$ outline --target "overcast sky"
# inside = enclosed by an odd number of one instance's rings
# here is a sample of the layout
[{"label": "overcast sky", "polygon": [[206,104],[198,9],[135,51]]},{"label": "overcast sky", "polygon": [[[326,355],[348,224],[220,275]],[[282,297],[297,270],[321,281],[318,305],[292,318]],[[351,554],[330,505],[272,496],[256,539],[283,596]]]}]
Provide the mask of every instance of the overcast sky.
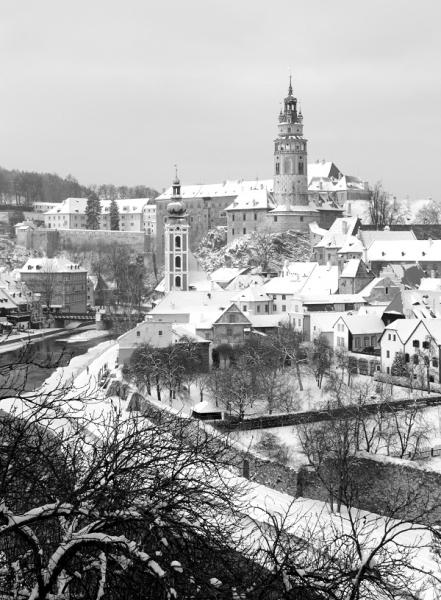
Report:
[{"label": "overcast sky", "polygon": [[440,0],[282,0],[0,0],[0,166],[73,175],[82,183],[147,184],[160,190],[171,183],[174,162],[178,163],[182,183],[212,182],[241,178],[271,178],[273,173],[272,153],[280,102],[287,92],[289,68],[293,74],[294,90],[302,105],[305,135],[309,141],[309,162],[323,158],[334,161],[343,172],[374,181],[381,179],[387,189],[400,196],[441,198],[441,83]]}]

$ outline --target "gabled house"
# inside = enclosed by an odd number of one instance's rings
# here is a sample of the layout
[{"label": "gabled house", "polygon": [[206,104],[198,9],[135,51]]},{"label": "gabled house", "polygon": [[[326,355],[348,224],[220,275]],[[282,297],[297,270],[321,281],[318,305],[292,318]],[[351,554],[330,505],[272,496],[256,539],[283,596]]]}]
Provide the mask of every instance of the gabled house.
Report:
[{"label": "gabled house", "polygon": [[334,335],[334,348],[357,353],[364,352],[368,354],[374,354],[374,350],[379,349],[379,339],[384,330],[384,324],[382,320],[379,316],[373,315],[357,316],[359,315],[341,315],[335,322],[333,327]]},{"label": "gabled house", "polygon": [[232,346],[239,345],[244,342],[246,334],[246,330],[250,330],[251,326],[251,322],[234,302],[227,308],[223,312],[212,324],[211,331],[211,339],[209,330],[203,330],[196,329],[197,334],[213,341],[213,345],[217,346],[221,344],[228,344]]},{"label": "gabled house", "polygon": [[[408,374],[413,380],[424,380],[418,383],[428,383],[432,382],[440,383],[441,336],[441,319],[399,319],[386,326],[380,339],[381,361],[381,369],[384,374],[403,376],[403,364]],[[396,362],[397,356],[401,356],[401,364],[399,369]]]},{"label": "gabled house", "polygon": [[375,279],[374,275],[360,258],[354,258],[341,265],[339,261],[339,271],[338,289],[339,293],[346,294],[348,293],[355,294],[364,289],[369,283]]}]

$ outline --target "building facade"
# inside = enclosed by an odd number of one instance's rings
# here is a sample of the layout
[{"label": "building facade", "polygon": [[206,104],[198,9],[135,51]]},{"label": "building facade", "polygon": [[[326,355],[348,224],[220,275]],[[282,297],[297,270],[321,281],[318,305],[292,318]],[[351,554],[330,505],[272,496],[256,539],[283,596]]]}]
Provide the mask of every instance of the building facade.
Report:
[{"label": "building facade", "polygon": [[42,306],[48,309],[69,313],[85,313],[87,309],[87,270],[65,259],[32,258],[27,261],[20,271],[20,278],[34,294],[39,294]]},{"label": "building facade", "polygon": [[[136,199],[120,199],[116,200],[119,213],[119,231],[147,232],[156,232],[156,207],[152,204],[148,198],[138,198]],[[86,214],[87,198],[68,198],[63,202],[58,204],[44,213],[45,228],[63,230],[68,229],[87,229],[87,219]],[[107,200],[100,200],[101,210],[99,217],[100,230],[110,230],[110,207],[111,201]]]}]

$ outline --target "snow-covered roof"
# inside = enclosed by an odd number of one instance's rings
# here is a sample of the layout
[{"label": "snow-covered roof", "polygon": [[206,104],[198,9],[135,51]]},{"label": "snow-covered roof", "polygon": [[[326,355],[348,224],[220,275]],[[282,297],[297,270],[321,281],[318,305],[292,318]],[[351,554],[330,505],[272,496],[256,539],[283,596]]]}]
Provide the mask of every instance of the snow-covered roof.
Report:
[{"label": "snow-covered roof", "polygon": [[392,241],[415,240],[416,236],[412,230],[400,231],[391,230],[387,229],[379,230],[364,230],[360,229],[358,234],[362,243],[365,248],[369,248],[373,242],[378,241]]},{"label": "snow-covered roof", "polygon": [[351,217],[342,217],[335,219],[329,230],[329,233],[338,234],[355,235],[356,229],[357,229],[358,219],[356,216]]},{"label": "snow-covered roof", "polygon": [[218,290],[208,292],[193,290],[195,291],[171,291],[163,298],[159,302],[150,312],[151,315],[166,314],[186,314],[202,310],[218,310],[222,307],[223,310],[232,303],[233,298],[235,294],[230,291]]},{"label": "snow-covered roof", "polygon": [[79,265],[68,260],[62,257],[55,258],[30,258],[20,270],[20,274],[38,272],[42,273],[67,273],[74,272],[87,273],[87,270]]},{"label": "snow-covered roof", "polygon": [[350,259],[345,263],[342,271],[340,277],[345,278],[355,278],[357,275],[357,273],[361,263],[362,263],[361,259]]},{"label": "snow-covered roof", "polygon": [[377,240],[373,242],[367,250],[367,260],[370,262],[387,262],[391,261],[396,262],[439,262],[441,254],[441,240],[425,240],[409,239],[407,240],[391,240],[383,241]]},{"label": "snow-covered roof", "polygon": [[311,202],[307,205],[296,205],[292,204],[288,206],[284,205],[279,205],[268,212],[275,215],[287,213],[309,213],[318,212],[317,208],[314,203]]},{"label": "snow-covered roof", "polygon": [[332,161],[317,161],[312,163],[308,163],[308,182],[315,178],[329,178],[333,172],[342,174]]},{"label": "snow-covered roof", "polygon": [[[221,183],[185,185],[181,186],[181,196],[184,200],[193,198],[226,197],[232,197],[236,196],[242,192],[249,190],[267,190],[271,192],[273,189],[273,179],[261,180],[255,180],[227,180]],[[173,193],[172,185],[156,199],[159,200],[167,200],[171,198]]]},{"label": "snow-covered roof", "polygon": [[341,320],[346,324],[350,332],[355,335],[381,333],[384,329],[384,324],[380,317],[373,315],[366,315],[362,316],[356,315],[343,315],[335,321],[335,324]]},{"label": "snow-covered roof", "polygon": [[298,279],[293,278],[289,277],[276,277],[271,279],[264,285],[264,289],[267,294],[282,294],[291,295],[299,293],[303,287],[306,282],[306,278]]},{"label": "snow-covered roof", "polygon": [[422,278],[419,286],[419,290],[422,291],[441,291],[441,278]]},{"label": "snow-covered roof", "polygon": [[319,226],[317,222],[313,221],[315,222],[313,222],[309,224],[309,231],[315,235],[322,236],[322,237],[328,233],[328,230],[324,229]]},{"label": "snow-covered roof", "polygon": [[301,291],[301,296],[308,300],[310,296],[337,292],[338,288],[338,266],[318,265],[313,271],[303,287]]},{"label": "snow-covered roof", "polygon": [[[87,198],[67,198],[62,202],[52,207],[44,214],[48,215],[61,214],[85,214],[87,203]],[[118,207],[120,214],[135,213],[142,213],[146,204],[148,204],[150,200],[149,198],[137,198],[135,199],[116,199],[116,203]],[[101,210],[103,214],[109,213],[111,201],[109,200],[100,200]]]},{"label": "snow-covered roof", "polygon": [[333,327],[336,321],[339,317],[348,314],[345,312],[340,312],[334,311],[324,312],[314,311],[307,314],[310,321],[310,331],[313,336],[319,333],[327,333],[333,331]]},{"label": "snow-covered roof", "polygon": [[384,334],[388,331],[395,331],[399,337],[402,343],[406,343],[409,338],[421,321],[421,319],[397,319],[392,323],[388,324],[385,328]]},{"label": "snow-covered roof", "polygon": [[361,253],[364,251],[364,247],[360,239],[357,236],[351,235],[346,237],[346,239],[343,245],[338,252],[339,254],[354,253]]},{"label": "snow-covered roof", "polygon": [[249,189],[239,193],[232,203],[225,209],[226,211],[243,210],[258,210],[256,209],[265,210],[269,210],[275,207],[273,199],[266,189]]},{"label": "snow-covered roof", "polygon": [[285,262],[282,272],[283,276],[291,279],[292,280],[301,280],[305,278],[305,277],[309,277],[314,270],[318,265],[318,263],[312,261],[310,262],[292,261],[290,262]]},{"label": "snow-covered roof", "polygon": [[230,282],[241,274],[247,271],[247,268],[231,267],[222,267],[210,273],[209,279],[220,284],[229,284]]},{"label": "snow-covered roof", "polygon": [[265,293],[266,286],[252,285],[247,288],[243,291],[234,296],[233,301],[240,302],[267,302],[271,300],[270,296]]},{"label": "snow-covered roof", "polygon": [[274,314],[266,314],[262,315],[250,314],[246,313],[253,327],[257,328],[274,327],[278,327],[281,323],[285,321],[287,322],[289,319],[288,315]]}]

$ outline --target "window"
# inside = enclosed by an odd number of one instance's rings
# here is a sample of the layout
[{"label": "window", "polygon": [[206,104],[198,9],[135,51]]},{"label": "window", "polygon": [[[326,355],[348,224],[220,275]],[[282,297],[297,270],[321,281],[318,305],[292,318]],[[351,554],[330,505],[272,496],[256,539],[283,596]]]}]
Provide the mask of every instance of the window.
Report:
[{"label": "window", "polygon": [[388,287],[386,287],[385,290],[385,294],[388,294]]},{"label": "window", "polygon": [[137,337],[140,337],[140,331],[137,331]]},{"label": "window", "polygon": [[277,311],[277,307],[274,303],[273,305],[273,312],[276,312]]},{"label": "window", "polygon": [[396,341],[396,336],[394,333],[393,337],[393,341]]},{"label": "window", "polygon": [[390,367],[387,367],[386,370],[387,374],[390,374]]},{"label": "window", "polygon": [[274,222],[277,222],[277,216],[274,216]]},{"label": "window", "polygon": [[243,312],[245,312],[247,311],[247,305],[243,305],[243,310],[242,308]]},{"label": "window", "polygon": [[283,299],[281,300],[286,300],[286,295],[284,294],[282,294],[281,298]]},{"label": "window", "polygon": [[282,312],[286,312],[286,305],[282,305]]},{"label": "window", "polygon": [[257,310],[258,313],[260,313],[260,305],[258,305],[256,310]]},{"label": "window", "polygon": [[298,169],[298,171],[299,175],[303,175],[304,173],[304,167],[303,162],[299,162]]},{"label": "window", "polygon": [[392,338],[392,336],[389,332],[388,337],[389,342]]},{"label": "window", "polygon": [[435,376],[431,375],[429,377],[429,382],[433,382],[432,383],[434,382],[434,377]]},{"label": "window", "polygon": [[426,367],[429,366],[429,358],[428,356],[424,356],[424,363]]},{"label": "window", "polygon": [[276,173],[277,175],[280,174],[280,165],[277,161],[276,166]]},{"label": "window", "polygon": [[159,336],[162,336],[163,335],[163,331],[161,330],[159,330],[158,333]]},{"label": "window", "polygon": [[232,337],[233,335],[233,328],[229,327],[226,328],[226,333],[227,337]]},{"label": "window", "polygon": [[243,221],[247,220],[246,219],[246,213],[243,213]]},{"label": "window", "polygon": [[180,256],[176,256],[175,259],[175,267],[177,268],[181,268],[181,258]]},{"label": "window", "polygon": [[233,223],[235,220],[235,216],[233,213],[232,218]]},{"label": "window", "polygon": [[303,222],[304,218],[303,216],[300,216],[300,222]]},{"label": "window", "polygon": [[364,341],[364,345],[365,347],[369,346],[369,338],[368,336],[364,336],[363,341]]},{"label": "window", "polygon": [[231,314],[230,312],[229,317],[229,322],[232,323],[236,323],[236,314]]},{"label": "window", "polygon": [[236,234],[235,233],[234,227],[232,230],[232,235]]},{"label": "window", "polygon": [[246,232],[246,228],[243,228],[243,233],[245,236]]},{"label": "window", "polygon": [[355,340],[355,346],[356,348],[360,348],[361,342],[360,338],[356,337]]},{"label": "window", "polygon": [[181,278],[180,276],[176,276],[175,279],[175,286],[177,287],[181,287]]},{"label": "window", "polygon": [[419,340],[413,340],[413,347],[415,348],[419,348],[420,342],[419,344]]},{"label": "window", "polygon": [[410,356],[407,352],[405,355],[405,362],[408,363],[410,362]]},{"label": "window", "polygon": [[386,352],[386,358],[390,358],[390,352],[388,349]]},{"label": "window", "polygon": [[301,327],[302,321],[301,323],[301,319],[298,319],[298,326]]},{"label": "window", "polygon": [[414,354],[416,355],[413,355],[413,363],[416,365],[420,364],[419,363],[419,359],[418,355]]},{"label": "window", "polygon": [[254,213],[254,219],[256,222],[257,218],[257,213]]},{"label": "window", "polygon": [[436,358],[432,358],[432,366],[436,368],[438,367],[438,359]]},{"label": "window", "polygon": [[181,248],[181,237],[179,236],[175,236],[175,247],[177,248]]},{"label": "window", "polygon": [[269,311],[269,307],[266,303],[265,308],[265,312],[268,313]]},{"label": "window", "polygon": [[429,349],[430,347],[430,343],[427,341],[423,341],[422,346],[425,349]]}]

